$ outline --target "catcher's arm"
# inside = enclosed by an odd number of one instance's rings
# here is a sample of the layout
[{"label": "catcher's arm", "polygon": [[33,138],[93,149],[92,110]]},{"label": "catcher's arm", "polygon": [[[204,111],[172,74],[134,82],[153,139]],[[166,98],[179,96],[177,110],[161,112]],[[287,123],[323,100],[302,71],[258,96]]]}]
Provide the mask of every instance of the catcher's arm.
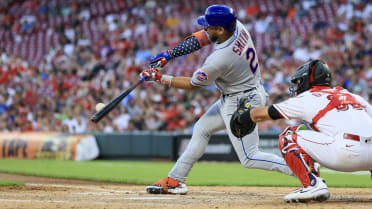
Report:
[{"label": "catcher's arm", "polygon": [[[281,119],[285,118],[279,113],[279,111],[272,105],[268,106],[254,108],[252,109],[249,115],[252,119],[253,122],[260,122],[270,120],[274,120]],[[244,120],[245,115],[243,113],[241,120],[245,121]]]},{"label": "catcher's arm", "polygon": [[[267,106],[263,106],[265,107],[259,107],[251,109],[250,113],[249,111],[249,116],[253,122],[260,122],[268,120],[272,120],[268,112],[269,107]],[[241,121],[246,121],[245,117],[246,118],[248,118],[248,113],[246,113],[241,115]]]},{"label": "catcher's arm", "polygon": [[243,137],[253,132],[257,122],[260,122],[268,120],[274,120],[283,118],[273,105],[269,106],[259,107],[255,108],[251,108],[248,98],[244,98],[239,101],[239,106],[237,111],[235,111],[231,118],[230,125],[231,130],[234,135],[239,138]]}]

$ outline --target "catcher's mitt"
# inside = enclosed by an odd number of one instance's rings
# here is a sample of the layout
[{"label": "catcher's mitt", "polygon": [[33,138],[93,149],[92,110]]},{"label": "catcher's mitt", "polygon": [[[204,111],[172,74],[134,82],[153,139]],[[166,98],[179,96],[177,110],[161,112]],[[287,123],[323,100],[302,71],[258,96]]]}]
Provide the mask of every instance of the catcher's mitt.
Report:
[{"label": "catcher's mitt", "polygon": [[239,100],[239,104],[238,108],[239,109],[234,112],[230,121],[230,128],[234,136],[241,138],[251,133],[255,129],[256,125],[257,124],[250,120],[250,122],[245,124],[242,124],[239,120],[240,115],[241,115],[246,112],[248,112],[248,115],[251,109],[251,105],[248,98],[243,98]]}]

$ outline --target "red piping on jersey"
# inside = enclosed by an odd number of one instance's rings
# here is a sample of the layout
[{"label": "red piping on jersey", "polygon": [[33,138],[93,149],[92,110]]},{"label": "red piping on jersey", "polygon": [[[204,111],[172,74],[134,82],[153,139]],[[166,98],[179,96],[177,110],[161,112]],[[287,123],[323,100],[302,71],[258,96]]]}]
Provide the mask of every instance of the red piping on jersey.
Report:
[{"label": "red piping on jersey", "polygon": [[313,117],[311,126],[316,128],[315,125],[325,114],[333,109],[341,106],[342,105],[356,104],[359,105],[364,108],[352,95],[346,93],[342,93],[339,91],[343,90],[343,88],[338,86],[334,89],[336,90],[332,92],[326,91],[322,91],[323,89],[327,89],[331,87],[325,86],[316,86],[311,89],[310,93],[317,92],[329,94],[331,95],[327,96],[327,98],[331,100],[330,101],[327,105],[326,107],[321,110]]},{"label": "red piping on jersey", "polygon": [[289,118],[281,109],[278,105],[274,104],[273,105],[278,111],[281,117],[284,118],[289,119]]},{"label": "red piping on jersey", "polygon": [[315,123],[314,125],[313,123],[308,125],[314,130],[318,132],[320,132],[320,131],[315,125]]},{"label": "red piping on jersey", "polygon": [[304,137],[300,136],[303,140],[311,143],[322,145],[328,145],[332,144],[337,140],[334,140],[328,143],[320,143],[316,141],[313,141],[309,139],[305,139]]}]

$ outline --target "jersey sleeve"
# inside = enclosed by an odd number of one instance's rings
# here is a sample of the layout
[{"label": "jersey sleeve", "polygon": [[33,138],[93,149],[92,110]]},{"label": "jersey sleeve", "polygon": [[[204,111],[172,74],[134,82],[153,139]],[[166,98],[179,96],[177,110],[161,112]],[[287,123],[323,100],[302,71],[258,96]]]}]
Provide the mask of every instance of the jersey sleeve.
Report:
[{"label": "jersey sleeve", "polygon": [[225,69],[224,64],[215,59],[217,57],[212,54],[206,59],[206,60],[202,67],[195,71],[191,79],[191,84],[195,86],[200,86],[204,87],[205,86],[212,85],[216,79],[220,76],[221,72],[221,69]]},{"label": "jersey sleeve", "polygon": [[354,94],[352,94],[355,99],[361,103],[361,106],[362,104],[365,108],[368,115],[372,118],[372,105],[367,102],[364,98],[358,95]]},{"label": "jersey sleeve", "polygon": [[303,120],[304,115],[305,115],[304,111],[306,110],[305,97],[305,95],[299,95],[299,96],[291,98],[288,99],[282,102],[275,104],[273,104],[273,107],[279,112],[282,117],[282,118],[289,119],[294,119]]}]

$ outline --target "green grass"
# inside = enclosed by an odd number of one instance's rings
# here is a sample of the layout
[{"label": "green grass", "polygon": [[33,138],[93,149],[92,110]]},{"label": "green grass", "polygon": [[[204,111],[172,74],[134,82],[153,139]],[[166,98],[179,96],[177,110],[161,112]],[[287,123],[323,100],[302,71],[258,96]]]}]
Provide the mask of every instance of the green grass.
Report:
[{"label": "green grass", "polygon": [[[135,184],[150,184],[162,178],[166,177],[175,162],[160,162],[118,161],[86,161],[82,162],[70,161],[38,160],[0,159],[0,172],[4,172],[39,176],[93,180],[100,181],[119,182]],[[189,175],[187,181],[187,185],[211,185],[234,186],[300,186],[299,182],[296,178],[275,172],[253,169],[247,169],[243,167],[238,163],[196,163]],[[321,172],[321,176],[327,180],[327,184],[331,187],[367,187],[372,188],[372,182],[367,172],[360,174],[333,172],[328,172],[324,168]]]},{"label": "green grass", "polygon": [[4,180],[0,180],[0,186],[22,186],[25,184],[22,182],[10,181]]}]

